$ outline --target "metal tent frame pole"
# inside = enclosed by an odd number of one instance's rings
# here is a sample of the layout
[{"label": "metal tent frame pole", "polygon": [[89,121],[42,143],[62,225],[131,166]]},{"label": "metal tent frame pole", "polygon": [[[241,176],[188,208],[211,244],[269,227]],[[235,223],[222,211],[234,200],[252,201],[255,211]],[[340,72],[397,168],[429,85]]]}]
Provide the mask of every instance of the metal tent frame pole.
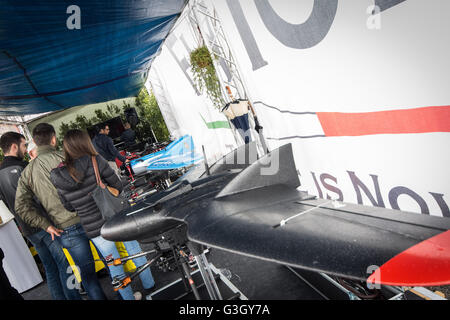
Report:
[{"label": "metal tent frame pole", "polygon": [[[198,0],[195,0],[189,3],[189,20],[193,29],[194,33],[198,34],[209,51],[220,58],[219,60],[213,59],[214,66],[219,80],[222,93],[225,101],[229,100],[225,87],[225,84],[235,89],[238,97],[249,101],[251,127],[255,128],[257,115],[253,107],[248,88],[243,78],[241,77],[240,68],[235,58],[224,31],[219,18],[215,9],[213,8],[212,13],[208,11],[208,8],[201,4]],[[258,137],[257,141],[262,155],[268,152],[267,144],[261,127],[258,131]],[[225,70],[224,65],[229,73],[229,79],[224,79],[223,75],[219,71],[221,67]],[[211,39],[205,39],[208,33],[206,29],[213,35]],[[203,22],[206,22],[206,27],[199,18],[200,14],[204,18]]]}]

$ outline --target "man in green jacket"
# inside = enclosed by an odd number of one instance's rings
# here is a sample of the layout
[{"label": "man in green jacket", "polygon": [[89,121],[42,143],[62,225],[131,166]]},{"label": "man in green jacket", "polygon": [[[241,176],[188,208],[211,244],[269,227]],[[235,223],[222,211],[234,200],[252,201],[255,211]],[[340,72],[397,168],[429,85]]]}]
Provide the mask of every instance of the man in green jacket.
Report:
[{"label": "man in green jacket", "polygon": [[[50,124],[42,123],[36,126],[33,131],[33,139],[38,148],[37,152],[38,156],[25,168],[18,182],[15,204],[15,212],[21,217],[23,221],[34,227],[40,228],[46,231],[52,236],[52,240],[57,239],[69,252],[80,271],[83,284],[90,299],[101,300],[107,299],[97,278],[89,241],[81,225],[77,213],[66,210],[61,201],[56,189],[50,180],[50,172],[64,161],[64,157],[62,153],[56,150],[57,143],[55,130]],[[41,215],[33,205],[32,200],[35,195],[49,215],[50,221]]]}]

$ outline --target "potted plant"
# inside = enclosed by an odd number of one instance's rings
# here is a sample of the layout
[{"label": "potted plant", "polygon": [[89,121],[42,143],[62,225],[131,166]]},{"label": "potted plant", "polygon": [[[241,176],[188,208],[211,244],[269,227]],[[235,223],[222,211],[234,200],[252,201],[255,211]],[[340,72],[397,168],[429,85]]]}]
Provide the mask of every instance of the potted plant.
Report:
[{"label": "potted plant", "polygon": [[204,92],[205,88],[208,96],[216,107],[220,108],[225,103],[222,95],[219,79],[218,79],[211,55],[207,47],[206,46],[202,46],[190,52],[190,61],[195,82],[200,92]]}]

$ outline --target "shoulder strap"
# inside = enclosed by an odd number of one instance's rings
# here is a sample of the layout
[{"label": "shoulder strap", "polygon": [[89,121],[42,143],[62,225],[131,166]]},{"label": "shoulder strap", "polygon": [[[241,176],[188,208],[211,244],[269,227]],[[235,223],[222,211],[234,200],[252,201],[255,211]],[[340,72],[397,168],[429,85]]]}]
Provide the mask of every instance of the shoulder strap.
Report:
[{"label": "shoulder strap", "polygon": [[100,176],[97,164],[96,157],[94,156],[92,156],[92,160],[94,171],[96,176],[97,184],[98,185],[102,188],[103,188],[104,190],[105,186],[102,181]]}]

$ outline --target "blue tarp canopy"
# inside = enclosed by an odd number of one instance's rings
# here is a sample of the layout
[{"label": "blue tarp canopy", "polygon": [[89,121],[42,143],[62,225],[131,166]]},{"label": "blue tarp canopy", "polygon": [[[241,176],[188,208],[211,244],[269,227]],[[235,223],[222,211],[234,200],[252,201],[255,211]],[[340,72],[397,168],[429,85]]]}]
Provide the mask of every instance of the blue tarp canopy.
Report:
[{"label": "blue tarp canopy", "polygon": [[107,0],[79,0],[75,1],[49,0],[0,0],[0,115],[25,115],[60,110],[75,106],[101,102],[137,95],[145,81],[151,64],[188,0]]}]

